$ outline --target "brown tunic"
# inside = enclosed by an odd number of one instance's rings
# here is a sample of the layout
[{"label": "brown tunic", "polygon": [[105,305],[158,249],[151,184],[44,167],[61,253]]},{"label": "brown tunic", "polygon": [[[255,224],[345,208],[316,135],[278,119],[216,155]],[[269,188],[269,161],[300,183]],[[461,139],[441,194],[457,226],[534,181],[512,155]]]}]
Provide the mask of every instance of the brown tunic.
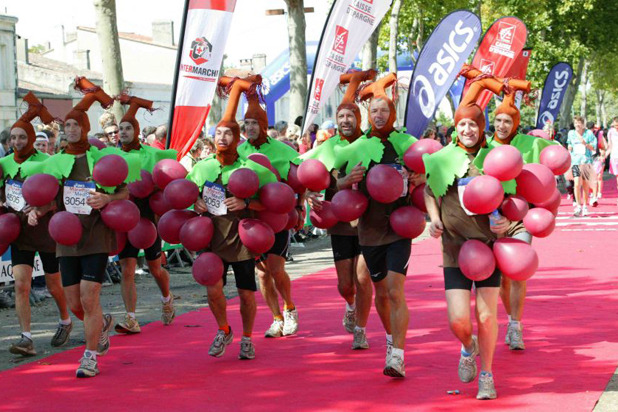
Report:
[{"label": "brown tunic", "polygon": [[[22,211],[15,211],[10,208],[8,209],[17,215],[21,222],[21,231],[19,237],[13,244],[17,246],[20,250],[52,253],[56,251],[56,244],[49,234],[48,225],[53,213],[48,213],[38,219],[38,225],[32,226],[28,224],[28,215]],[[11,180],[20,182],[24,182],[20,172]],[[5,201],[5,192],[6,184],[9,179],[6,179],[3,187],[2,196],[2,200]]]},{"label": "brown tunic", "polygon": [[[457,179],[448,189],[445,195],[438,200],[440,215],[444,228],[442,235],[443,267],[459,267],[458,262],[458,257],[459,251],[464,242],[471,239],[479,240],[491,246],[497,238],[496,234],[490,231],[490,223],[488,215],[477,215],[469,216],[464,210],[461,205],[458,192]],[[463,177],[473,177],[481,175],[472,162],[475,155],[469,155],[470,159],[470,165],[467,174]],[[509,234],[514,231],[515,227],[522,222],[513,222],[509,228]],[[429,187],[427,187],[428,193],[435,198],[434,194]]]},{"label": "brown tunic", "polygon": [[[327,232],[330,235],[353,236],[358,236],[358,219],[351,222],[339,222],[334,226],[328,229]],[[331,201],[334,196],[337,192],[337,179],[338,173],[336,170],[331,173],[331,180],[329,188],[326,189],[325,194],[325,201]]]},{"label": "brown tunic", "polygon": [[[230,263],[253,259],[254,255],[242,244],[238,230],[238,226],[241,219],[254,217],[252,212],[246,208],[236,212],[229,212],[225,215],[220,216],[216,216],[206,213],[213,220],[214,231],[209,250],[216,254],[224,261]],[[214,182],[222,186],[221,176]],[[226,198],[233,197],[226,189]]]},{"label": "brown tunic", "polygon": [[[116,239],[114,231],[105,225],[98,210],[93,209],[89,215],[76,214],[82,225],[83,232],[81,239],[76,245],[68,246],[57,244],[56,253],[58,257],[82,256],[101,253],[109,253],[116,248]],[[92,174],[88,166],[87,158],[85,155],[80,157],[76,157],[74,165],[68,178],[64,179],[63,182],[67,180],[84,181],[92,182]],[[61,187],[57,198],[58,210],[62,211],[66,210],[63,199],[63,188]],[[115,191],[126,190],[126,185],[120,185]]]}]

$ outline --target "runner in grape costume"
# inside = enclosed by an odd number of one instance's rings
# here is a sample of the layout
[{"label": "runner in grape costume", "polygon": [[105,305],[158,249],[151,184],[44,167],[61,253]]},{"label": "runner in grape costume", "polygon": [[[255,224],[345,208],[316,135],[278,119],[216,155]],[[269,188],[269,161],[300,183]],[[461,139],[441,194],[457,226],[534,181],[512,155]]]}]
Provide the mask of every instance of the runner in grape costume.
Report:
[{"label": "runner in grape costume", "polygon": [[[327,230],[330,236],[337,275],[339,292],[346,302],[346,308],[343,320],[343,325],[348,333],[353,333],[353,340],[352,349],[368,349],[369,345],[366,336],[366,326],[369,315],[373,293],[370,278],[366,264],[361,252],[357,231],[358,220],[350,222],[340,222]],[[336,119],[339,133],[300,157],[304,160],[309,159],[316,159],[321,161],[332,174],[330,187],[326,190],[324,200],[331,201],[337,190],[337,183],[338,171],[334,168],[335,162],[335,147],[349,145],[363,135],[361,128],[361,115],[359,107],[355,102],[361,83],[375,79],[376,74],[375,70],[368,70],[340,75],[340,85],[348,84],[346,91],[336,113]],[[318,193],[310,193],[308,197],[311,208],[319,212],[322,204],[321,197]],[[342,178],[341,184],[345,186],[345,178],[350,179],[349,175]]]},{"label": "runner in grape costume", "polygon": [[22,194],[22,186],[27,176],[21,167],[27,164],[46,160],[50,156],[35,149],[34,144],[36,137],[31,121],[38,117],[46,124],[51,123],[54,119],[33,93],[29,92],[24,98],[29,108],[11,128],[11,137],[14,141],[15,153],[0,159],[0,167],[3,173],[0,186],[4,186],[2,192],[2,199],[9,212],[14,213],[19,217],[21,228],[19,236],[10,246],[13,275],[15,282],[15,307],[21,330],[20,340],[10,346],[9,352],[24,356],[37,355],[31,333],[31,311],[29,298],[35,258],[37,251],[41,260],[48,290],[54,299],[60,315],[60,322],[51,342],[51,346],[58,347],[64,345],[68,340],[73,326],[68,311],[56,256],[56,243],[49,235],[48,224],[53,212],[51,207],[36,208],[28,205]]},{"label": "runner in grape costume", "polygon": [[335,147],[335,165],[344,179],[339,181],[338,189],[348,189],[357,184],[362,192],[368,195],[367,183],[364,174],[376,166],[387,165],[398,170],[404,181],[404,191],[396,201],[389,203],[381,203],[370,197],[368,207],[359,220],[358,227],[359,243],[376,291],[375,304],[386,332],[387,347],[384,374],[393,377],[405,377],[404,351],[409,315],[404,292],[405,279],[411,248],[411,241],[396,234],[389,224],[389,214],[399,207],[411,204],[407,186],[409,178],[418,177],[408,172],[403,163],[404,153],[417,139],[394,128],[396,117],[396,109],[394,103],[386,94],[386,89],[397,82],[396,74],[390,73],[363,89],[359,96],[361,100],[370,99],[369,114],[370,130],[350,145]]},{"label": "runner in grape costume", "polygon": [[[129,107],[119,124],[119,139],[122,145],[121,149],[125,152],[139,157],[142,170],[151,174],[156,163],[163,159],[176,159],[177,152],[173,150],[161,150],[140,143],[139,138],[140,127],[136,117],[137,111],[142,108],[152,112],[152,101],[122,94],[117,99]],[[128,238],[122,251],[118,254],[122,270],[121,290],[126,312],[124,319],[115,326],[116,332],[130,334],[140,333],[141,329],[135,315],[137,298],[137,293],[135,283],[135,273],[139,249],[132,245]],[[162,320],[164,325],[170,325],[175,317],[175,311],[173,303],[173,295],[170,290],[170,277],[168,271],[161,266],[161,239],[158,235],[156,240],[152,246],[144,250],[144,255],[148,266],[149,272],[154,278],[161,292],[162,310]],[[134,198],[133,202],[139,207],[141,218],[146,218],[155,223],[155,215],[149,204],[150,195],[144,198]]]},{"label": "runner in grape costume", "polygon": [[257,286],[255,280],[255,256],[242,244],[239,233],[239,222],[244,218],[252,217],[252,210],[262,210],[260,202],[255,199],[241,199],[230,194],[227,189],[228,182],[232,173],[240,168],[249,168],[258,175],[260,185],[276,181],[276,176],[266,168],[250,160],[240,157],[237,148],[240,138],[240,129],[235,117],[241,92],[249,90],[253,84],[245,80],[221,77],[218,84],[229,91],[229,100],[223,118],[217,125],[215,133],[216,153],[197,163],[187,177],[200,188],[201,196],[195,204],[195,211],[211,218],[215,230],[208,250],[219,256],[224,263],[223,276],[214,286],[207,286],[207,292],[209,307],[215,318],[219,329],[209,350],[211,356],[220,357],[225,353],[226,347],[233,342],[233,333],[227,319],[226,300],[223,290],[226,280],[227,269],[232,266],[240,299],[240,307],[243,323],[243,333],[239,355],[239,359],[254,359],[256,350],[251,339],[256,312],[255,293]]},{"label": "runner in grape costume", "polygon": [[[274,319],[270,327],[265,333],[266,337],[279,337],[295,334],[298,329],[298,313],[292,298],[290,277],[285,270],[286,257],[289,244],[289,230],[285,229],[275,234],[275,243],[272,248],[261,256],[256,263],[261,292],[271,311]],[[244,117],[247,141],[237,147],[241,157],[246,158],[254,153],[260,153],[268,157],[271,164],[277,171],[283,181],[287,180],[291,164],[299,164],[298,153],[288,145],[267,135],[268,123],[267,115],[260,105],[259,93],[248,93],[247,97],[248,107]],[[299,213],[299,219],[296,229],[300,229],[302,225],[304,195],[298,197],[296,206]],[[245,79],[253,82],[252,88],[259,89],[262,78],[258,75]],[[282,314],[279,303],[279,295],[284,303]]]}]

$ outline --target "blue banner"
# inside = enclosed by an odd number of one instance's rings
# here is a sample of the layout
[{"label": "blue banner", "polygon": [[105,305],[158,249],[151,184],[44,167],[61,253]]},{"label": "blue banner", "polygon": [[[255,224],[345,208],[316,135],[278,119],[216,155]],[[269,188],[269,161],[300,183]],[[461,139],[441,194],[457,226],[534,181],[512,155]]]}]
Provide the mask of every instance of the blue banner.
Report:
[{"label": "blue banner", "polygon": [[418,58],[409,87],[405,121],[406,132],[417,137],[421,136],[434,114],[439,104],[445,96],[462,67],[476,46],[481,34],[481,21],[475,14],[468,11],[460,10],[451,13],[442,19],[425,44]]},{"label": "blue banner", "polygon": [[539,108],[536,127],[538,129],[543,129],[547,121],[554,124],[557,117],[568,86],[571,81],[573,74],[572,66],[565,62],[560,62],[553,66],[548,75],[545,81]]}]

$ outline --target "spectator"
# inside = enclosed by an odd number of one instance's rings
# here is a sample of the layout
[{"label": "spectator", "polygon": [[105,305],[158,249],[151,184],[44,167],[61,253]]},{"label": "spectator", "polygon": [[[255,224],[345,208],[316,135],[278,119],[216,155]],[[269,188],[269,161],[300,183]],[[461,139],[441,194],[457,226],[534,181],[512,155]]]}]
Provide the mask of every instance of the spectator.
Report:
[{"label": "spectator", "polygon": [[268,136],[273,139],[277,139],[278,137],[278,132],[273,128],[269,128],[267,132]]},{"label": "spectator", "polygon": [[199,139],[197,139],[193,146],[190,150],[180,161],[180,162],[185,168],[190,173],[194,165],[201,159],[201,155],[204,148],[204,143]]},{"label": "spectator", "polygon": [[279,140],[284,140],[286,136],[287,133],[288,123],[284,121],[280,121],[275,124],[274,130],[275,129],[277,133],[276,139]]},{"label": "spectator", "polygon": [[204,147],[201,156],[203,158],[205,158],[211,154],[214,154],[216,151],[213,139],[209,138],[204,138],[203,141]]},{"label": "spectator", "polygon": [[102,130],[104,130],[108,125],[113,124],[117,124],[117,120],[115,116],[112,112],[108,111],[105,111],[99,118],[99,124]]},{"label": "spectator", "polygon": [[60,128],[58,123],[54,121],[49,125],[43,125],[39,130],[46,133],[49,141],[47,154],[51,155],[55,154],[57,138],[60,132]]},{"label": "spectator", "polygon": [[301,133],[300,127],[294,124],[288,128],[285,142],[292,146],[296,150],[298,151],[298,143],[297,141],[300,137],[300,131]]},{"label": "spectator", "polygon": [[36,135],[36,139],[34,144],[34,148],[40,152],[44,153],[48,153],[48,149],[49,141],[47,134],[43,132],[37,132]]},{"label": "spectator", "polygon": [[610,128],[607,135],[608,137],[608,144],[606,152],[606,156],[609,155],[610,159],[610,173],[616,177],[618,185],[618,117],[614,117],[612,120],[611,129]]},{"label": "spectator", "polygon": [[298,140],[297,142],[298,146],[298,150],[300,154],[303,154],[310,150],[312,146],[311,136],[309,130],[307,130]]},{"label": "spectator", "polygon": [[103,133],[95,133],[93,137],[94,138],[102,142],[107,146],[111,146],[111,143],[108,137]]},{"label": "spectator", "polygon": [[328,121],[323,122],[320,128],[317,132],[316,136],[316,140],[314,144],[314,147],[319,145],[325,141],[329,139],[336,134],[336,126],[334,122],[330,120],[326,120]]},{"label": "spectator", "polygon": [[592,132],[597,139],[597,149],[593,156],[593,169],[596,176],[596,183],[592,188],[592,195],[589,204],[594,207],[598,206],[598,199],[602,197],[603,183],[603,175],[605,167],[605,163],[607,144],[604,133],[600,126],[593,124]]},{"label": "spectator", "polygon": [[432,126],[429,126],[425,131],[423,135],[423,139],[428,139],[435,140],[442,144],[441,140],[436,131]]},{"label": "spectator", "polygon": [[147,126],[142,129],[142,136],[144,140],[145,140],[156,131],[156,127],[152,126]]},{"label": "spectator", "polygon": [[6,156],[9,152],[9,150],[10,128],[6,128],[0,132],[0,157],[2,157]]},{"label": "spectator", "polygon": [[302,128],[304,118],[303,116],[299,116],[295,119],[294,124],[300,128]]},{"label": "spectator", "polygon": [[104,133],[107,137],[109,141],[109,146],[115,147],[119,147],[119,130],[118,126],[115,122],[113,123],[110,122],[105,125],[103,129]]},{"label": "spectator", "polygon": [[167,134],[167,127],[166,125],[162,125],[158,127],[157,127],[155,132],[154,135],[154,140],[151,146],[162,150],[166,150],[165,149]]},{"label": "spectator", "polygon": [[68,141],[66,135],[62,134],[59,134],[56,143],[56,153],[57,153],[65,149],[66,146],[68,145]]},{"label": "spectator", "polygon": [[574,179],[574,193],[575,203],[574,216],[579,217],[588,215],[587,204],[589,190],[596,184],[596,175],[592,167],[593,155],[596,151],[597,147],[597,140],[591,131],[587,129],[584,118],[580,116],[574,116],[574,130],[569,131],[568,136],[568,149],[571,153],[572,174]]}]

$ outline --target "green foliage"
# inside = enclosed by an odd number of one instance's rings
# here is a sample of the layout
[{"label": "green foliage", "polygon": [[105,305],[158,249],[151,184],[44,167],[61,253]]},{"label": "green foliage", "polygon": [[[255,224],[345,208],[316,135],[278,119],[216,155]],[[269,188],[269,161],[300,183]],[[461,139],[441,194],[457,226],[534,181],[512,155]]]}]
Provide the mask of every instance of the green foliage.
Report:
[{"label": "green foliage", "polygon": [[28,52],[30,53],[39,54],[43,54],[47,49],[44,45],[38,44],[28,48]]}]

